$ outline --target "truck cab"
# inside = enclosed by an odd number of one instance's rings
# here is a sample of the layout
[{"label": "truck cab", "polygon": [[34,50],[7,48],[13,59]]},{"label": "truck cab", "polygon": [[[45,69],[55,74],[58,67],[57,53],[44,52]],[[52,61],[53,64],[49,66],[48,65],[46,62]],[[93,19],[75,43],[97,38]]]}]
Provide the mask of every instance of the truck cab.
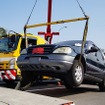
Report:
[{"label": "truck cab", "polygon": [[[7,83],[11,83],[15,81],[20,79],[21,75],[20,69],[18,68],[16,63],[17,59],[20,55],[22,50],[26,48],[25,43],[25,39],[24,34],[20,34],[13,31],[12,31],[8,33],[4,30],[6,29],[0,28],[0,80],[5,81]],[[40,44],[44,44],[47,42],[44,39],[39,36],[36,36],[32,34],[28,33],[27,36],[27,41],[29,46],[31,46]]]}]

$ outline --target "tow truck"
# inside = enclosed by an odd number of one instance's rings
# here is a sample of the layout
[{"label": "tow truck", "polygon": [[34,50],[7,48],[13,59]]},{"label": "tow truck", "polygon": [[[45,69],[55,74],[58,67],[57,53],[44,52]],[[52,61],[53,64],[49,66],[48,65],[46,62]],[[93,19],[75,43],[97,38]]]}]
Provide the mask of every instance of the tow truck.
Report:
[{"label": "tow truck", "polygon": [[[17,65],[16,60],[17,62],[17,59],[20,55],[21,51],[25,48],[26,48],[25,43],[25,39],[24,34],[20,34],[15,32],[12,30],[11,30],[8,32],[3,28],[1,26],[0,31],[0,80],[5,81],[7,83],[13,83],[18,80],[20,80],[21,76],[21,72]],[[29,46],[41,44],[45,44],[47,42],[44,39],[39,36],[36,36],[32,34],[28,33],[27,34],[27,38],[28,44]]]}]

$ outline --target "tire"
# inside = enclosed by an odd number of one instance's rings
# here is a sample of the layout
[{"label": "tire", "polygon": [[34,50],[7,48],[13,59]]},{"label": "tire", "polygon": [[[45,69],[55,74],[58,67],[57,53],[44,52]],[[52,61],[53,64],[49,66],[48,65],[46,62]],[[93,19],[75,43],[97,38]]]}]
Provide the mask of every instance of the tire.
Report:
[{"label": "tire", "polygon": [[66,88],[69,89],[70,87],[70,89],[74,87],[76,87],[82,84],[84,76],[84,68],[82,64],[82,63],[77,60],[75,60],[72,67],[66,75],[64,82]]},{"label": "tire", "polygon": [[31,82],[35,81],[36,77],[35,79],[35,75],[34,72],[30,71],[21,71],[21,73],[22,79],[20,80],[21,86],[22,87],[23,87],[30,83]]},{"label": "tire", "polygon": [[6,87],[11,88],[15,88],[16,85],[15,80],[3,80],[6,84],[5,83]]},{"label": "tire", "polygon": [[99,89],[102,93],[103,92],[105,91],[105,80],[104,78],[102,83],[99,83]]}]

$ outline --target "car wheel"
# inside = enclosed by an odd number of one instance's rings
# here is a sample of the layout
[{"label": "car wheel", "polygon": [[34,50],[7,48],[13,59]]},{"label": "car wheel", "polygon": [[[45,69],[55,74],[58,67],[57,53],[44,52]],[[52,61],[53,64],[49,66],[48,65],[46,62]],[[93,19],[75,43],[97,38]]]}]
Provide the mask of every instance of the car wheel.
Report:
[{"label": "car wheel", "polygon": [[65,84],[65,85],[68,89],[68,87],[72,88],[70,87],[75,87],[81,85],[82,81],[83,83],[84,72],[84,68],[82,64],[82,63],[77,60],[75,60],[72,67],[67,74],[65,78],[65,82],[64,80]]},{"label": "car wheel", "polygon": [[103,92],[104,90],[105,92],[105,80],[104,78],[102,83],[99,83],[99,90]]}]

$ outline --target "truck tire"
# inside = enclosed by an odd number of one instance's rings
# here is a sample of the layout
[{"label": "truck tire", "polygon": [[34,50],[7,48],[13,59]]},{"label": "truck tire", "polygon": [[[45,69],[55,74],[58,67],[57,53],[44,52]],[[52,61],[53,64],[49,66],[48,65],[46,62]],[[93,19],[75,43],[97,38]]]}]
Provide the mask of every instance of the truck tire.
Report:
[{"label": "truck tire", "polygon": [[15,80],[2,80],[7,84],[11,84],[11,85],[15,83]]}]

